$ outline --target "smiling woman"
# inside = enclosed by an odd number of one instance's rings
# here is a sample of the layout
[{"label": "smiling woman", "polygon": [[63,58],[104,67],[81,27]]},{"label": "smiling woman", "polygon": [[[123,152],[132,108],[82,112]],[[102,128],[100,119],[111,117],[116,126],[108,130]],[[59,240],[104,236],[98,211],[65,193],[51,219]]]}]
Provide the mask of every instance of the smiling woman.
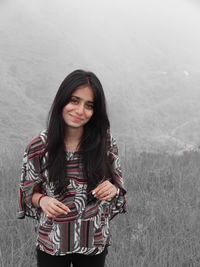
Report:
[{"label": "smiling woman", "polygon": [[110,133],[110,125],[106,110],[105,98],[102,85],[94,73],[81,70],[76,70],[68,75],[61,84],[54,100],[50,111],[47,130],[41,132],[39,136],[32,140],[28,145],[25,151],[23,163],[20,187],[20,197],[19,218],[27,216],[37,219],[37,261],[39,267],[48,266],[70,266],[71,262],[75,267],[104,267],[107,248],[110,244],[110,221],[115,215],[126,211],[125,189],[124,188],[116,141]]},{"label": "smiling woman", "polygon": [[78,88],[77,88],[73,94],[72,95],[69,103],[65,106],[64,107],[62,113],[63,118],[66,125],[66,130],[73,127],[78,128],[82,131],[83,130],[83,126],[89,121],[93,114],[93,98],[94,100],[93,92],[90,86],[82,86]]}]

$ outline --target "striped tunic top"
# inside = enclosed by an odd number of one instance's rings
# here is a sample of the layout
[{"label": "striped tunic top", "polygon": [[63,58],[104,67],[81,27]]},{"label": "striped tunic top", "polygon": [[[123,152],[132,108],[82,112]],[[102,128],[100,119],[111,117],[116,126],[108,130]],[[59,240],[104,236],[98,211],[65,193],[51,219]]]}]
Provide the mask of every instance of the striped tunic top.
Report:
[{"label": "striped tunic top", "polygon": [[[79,152],[69,153],[66,152],[66,162],[68,179],[70,183],[63,189],[61,194],[56,195],[54,185],[49,181],[47,168],[44,167],[47,161],[47,153],[44,153],[47,136],[46,131],[42,131],[39,136],[31,141],[26,148],[24,155],[22,166],[22,170],[20,186],[20,197],[18,213],[18,218],[23,218],[26,216],[36,219],[36,246],[41,250],[53,255],[63,255],[71,253],[79,253],[87,255],[93,255],[101,253],[107,245],[110,245],[110,221],[115,215],[126,211],[126,201],[124,196],[126,192],[123,186],[123,182],[120,165],[117,145],[115,140],[109,133],[110,142],[109,155],[113,168],[115,185],[120,189],[119,194],[110,201],[105,201],[97,200],[94,202],[87,202],[87,182],[83,175],[83,168]],[[49,196],[57,199],[69,207],[70,211],[67,215],[63,214],[58,216],[54,219],[48,218],[41,208],[35,208],[32,203],[32,197],[35,186],[41,184],[41,192]]]}]

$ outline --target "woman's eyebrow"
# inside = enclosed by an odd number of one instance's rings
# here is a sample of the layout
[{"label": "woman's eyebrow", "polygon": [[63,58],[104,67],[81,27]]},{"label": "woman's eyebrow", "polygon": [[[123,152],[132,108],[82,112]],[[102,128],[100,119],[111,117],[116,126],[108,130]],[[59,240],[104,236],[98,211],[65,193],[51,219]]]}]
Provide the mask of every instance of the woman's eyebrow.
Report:
[{"label": "woman's eyebrow", "polygon": [[70,96],[78,99],[80,99],[80,97],[73,95]]},{"label": "woman's eyebrow", "polygon": [[[72,95],[71,97],[78,99],[76,100],[80,100],[83,99],[77,96],[73,95]],[[91,100],[87,101],[86,99],[87,104],[88,103],[94,104],[94,101],[89,101]]]}]

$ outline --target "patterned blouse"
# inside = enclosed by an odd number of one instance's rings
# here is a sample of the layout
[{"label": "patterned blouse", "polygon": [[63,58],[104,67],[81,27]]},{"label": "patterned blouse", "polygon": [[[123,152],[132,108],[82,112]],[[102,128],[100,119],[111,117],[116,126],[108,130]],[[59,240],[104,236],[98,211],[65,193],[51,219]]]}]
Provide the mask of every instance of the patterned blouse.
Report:
[{"label": "patterned blouse", "polygon": [[[94,202],[87,202],[87,182],[83,175],[83,170],[79,152],[69,153],[66,152],[67,173],[70,183],[64,189],[60,195],[55,195],[53,183],[48,180],[48,170],[41,167],[46,165],[48,153],[44,154],[47,136],[46,131],[42,131],[39,136],[32,140],[28,145],[25,151],[23,161],[20,188],[20,197],[18,213],[18,218],[23,218],[26,216],[36,219],[36,246],[41,250],[53,255],[64,255],[70,253],[81,253],[87,255],[91,254],[93,255],[101,253],[107,245],[110,245],[110,221],[115,215],[126,211],[126,201],[124,196],[126,192],[123,186],[123,182],[117,147],[115,139],[109,134],[110,141],[109,158],[111,159],[114,172],[114,178],[115,184],[119,189],[119,194],[110,201],[102,201],[98,200]],[[54,219],[48,218],[41,208],[35,208],[32,203],[32,197],[35,186],[41,183],[41,193],[54,197],[69,207],[70,211],[67,215],[63,214],[58,216]]]}]

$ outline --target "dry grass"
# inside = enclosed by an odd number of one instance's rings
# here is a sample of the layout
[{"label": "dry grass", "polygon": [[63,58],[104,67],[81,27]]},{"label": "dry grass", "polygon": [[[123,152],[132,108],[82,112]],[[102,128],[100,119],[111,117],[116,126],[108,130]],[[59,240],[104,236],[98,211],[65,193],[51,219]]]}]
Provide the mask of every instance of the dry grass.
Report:
[{"label": "dry grass", "polygon": [[183,267],[200,266],[200,226],[199,222],[200,216],[199,212],[200,202],[200,154],[196,152],[185,153],[181,156],[174,156],[165,154],[159,155],[147,153],[143,153],[139,155],[134,155],[125,162],[124,157],[124,177],[126,177],[126,186],[128,189],[128,211],[127,216],[119,216],[116,221],[113,221],[113,245],[107,262],[107,266],[112,267],[130,266],[131,267],[166,267],[181,266]]},{"label": "dry grass", "polygon": [[15,148],[14,152],[5,150],[1,153],[2,156],[0,160],[0,177],[1,175],[0,184],[0,210],[1,214],[0,221],[0,235],[1,239],[0,246],[0,266],[5,267],[9,267],[13,266],[20,267],[36,266],[35,263],[35,256],[33,252],[35,250],[34,245],[35,242],[34,237],[34,228],[32,220],[20,220],[16,218],[17,213],[18,199],[17,183],[19,182],[21,164],[22,152]]},{"label": "dry grass", "polygon": [[[128,203],[128,211],[126,215],[118,216],[112,221],[112,245],[109,249],[109,254],[107,258],[107,267],[166,267],[181,266],[183,267],[200,266],[200,215],[199,211],[200,203],[200,154],[196,152],[189,152],[179,156],[174,156],[166,154],[159,154],[141,153],[140,155],[134,154],[127,156],[122,154],[122,163],[124,171],[125,184],[128,189],[127,201]],[[0,209],[1,213],[0,222],[0,266],[5,267],[32,267],[36,266],[34,251],[34,246],[35,240],[33,223],[31,219],[21,220],[16,220],[17,198],[17,189],[20,173],[21,160],[23,151],[15,147],[14,151],[3,151],[0,161]]]}]

